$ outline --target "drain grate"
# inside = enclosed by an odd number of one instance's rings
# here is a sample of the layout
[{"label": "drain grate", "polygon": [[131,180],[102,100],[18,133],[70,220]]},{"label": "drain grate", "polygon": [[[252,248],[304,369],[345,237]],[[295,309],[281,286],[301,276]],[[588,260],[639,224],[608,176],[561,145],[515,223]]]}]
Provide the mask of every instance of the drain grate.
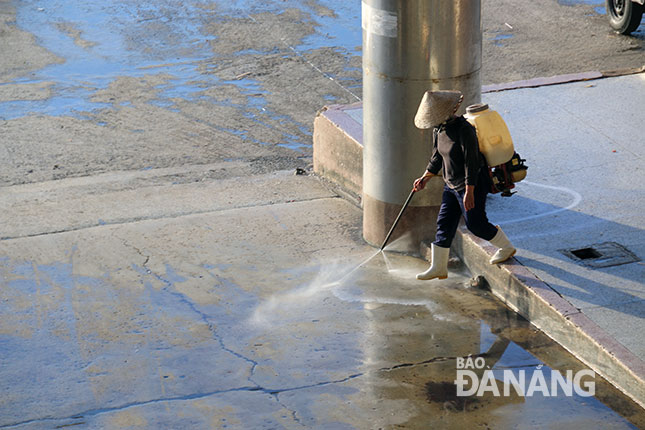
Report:
[{"label": "drain grate", "polygon": [[598,258],[602,256],[600,253],[593,248],[589,247],[591,248],[586,248],[571,250],[571,253],[576,257],[582,260]]},{"label": "drain grate", "polygon": [[614,242],[605,242],[581,248],[573,248],[560,250],[564,255],[581,264],[593,268],[601,268],[615,266],[640,261],[638,257],[622,245]]}]

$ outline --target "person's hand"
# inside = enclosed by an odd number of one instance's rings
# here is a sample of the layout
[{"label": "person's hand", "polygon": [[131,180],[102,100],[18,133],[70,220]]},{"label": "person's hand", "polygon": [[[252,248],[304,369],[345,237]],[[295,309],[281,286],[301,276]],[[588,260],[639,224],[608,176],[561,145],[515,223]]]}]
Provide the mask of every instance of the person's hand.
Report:
[{"label": "person's hand", "polygon": [[465,210],[468,211],[474,208],[475,207],[474,190],[475,187],[471,185],[467,185],[463,200]]},{"label": "person's hand", "polygon": [[431,173],[426,171],[426,173],[421,177],[415,180],[414,183],[413,190],[416,192],[421,190],[424,189],[427,182],[434,174]]}]

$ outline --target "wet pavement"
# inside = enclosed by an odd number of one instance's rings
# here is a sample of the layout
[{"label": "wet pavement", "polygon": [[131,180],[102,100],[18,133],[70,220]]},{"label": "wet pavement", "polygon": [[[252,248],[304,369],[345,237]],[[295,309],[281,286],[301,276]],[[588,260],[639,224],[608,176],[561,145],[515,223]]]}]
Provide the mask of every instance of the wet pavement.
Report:
[{"label": "wet pavement", "polygon": [[[285,106],[275,104],[276,82],[266,82],[263,64],[253,64],[260,56],[269,68],[273,68],[275,61],[302,60],[306,63],[309,56],[328,52],[338,58],[340,70],[320,71],[321,76],[338,84],[322,97],[327,101],[339,101],[338,93],[358,99],[351,91],[360,91],[360,63],[351,59],[361,52],[361,29],[355,25],[360,18],[360,5],[336,6],[334,11],[314,2],[261,2],[238,1],[210,4],[194,1],[180,3],[139,1],[135,3],[116,0],[82,5],[63,1],[46,2],[25,0],[14,2],[16,9],[15,26],[35,36],[40,46],[50,52],[50,64],[12,82],[38,89],[35,97],[0,103],[0,117],[9,120],[35,114],[92,119],[99,125],[110,126],[110,122],[101,119],[103,110],[117,111],[137,103],[129,98],[122,100],[107,93],[120,81],[130,85],[133,92],[146,90],[146,103],[180,113],[183,104],[193,102],[209,103],[231,111],[273,132],[280,145],[297,150],[302,150],[309,133],[310,112],[301,122],[285,112]],[[248,140],[271,145],[275,141],[258,139],[240,128],[221,125],[221,131]],[[242,41],[256,31],[267,33],[264,44],[256,39],[248,46]],[[287,25],[297,32],[297,38],[287,38],[274,27]],[[328,58],[326,68],[333,61]]]},{"label": "wet pavement", "polygon": [[[360,2],[331,0],[287,1],[174,2],[109,0],[101,3],[28,0],[4,0],[0,23],[10,48],[0,69],[0,130],[9,141],[29,141],[11,152],[21,165],[0,174],[2,183],[28,183],[105,171],[168,167],[176,164],[203,163],[270,154],[281,169],[298,163],[298,158],[311,156],[312,117],[324,104],[346,104],[362,99]],[[524,18],[503,2],[483,2],[484,66],[482,71],[484,84],[580,71],[580,63],[606,70],[642,65],[642,29],[630,37],[611,35],[605,18],[593,11],[596,1],[560,1],[535,30],[531,27],[533,10]],[[545,42],[561,47],[564,41],[573,40],[572,55],[555,53]],[[135,142],[141,153],[134,161],[132,148],[121,142]],[[581,53],[581,46],[596,46],[603,51]],[[575,29],[570,38],[558,36],[572,25]],[[223,142],[234,151],[225,151],[209,142]],[[55,150],[41,142],[48,140],[64,150]],[[84,146],[90,140],[94,149]],[[250,145],[254,150],[239,147]]]},{"label": "wet pavement", "polygon": [[[0,132],[7,144],[4,154],[14,160],[0,174],[0,181],[7,185],[29,183],[115,171],[168,168],[175,166],[244,162],[255,165],[255,173],[306,166],[310,161],[312,120],[321,103],[357,101],[361,83],[360,57],[355,43],[343,46],[348,31],[340,17],[319,2],[230,2],[226,3],[115,1],[79,5],[66,2],[12,1],[4,0],[0,24],[12,50],[0,65]],[[297,93],[291,83],[301,81]],[[356,15],[347,14],[347,19],[359,19]],[[360,41],[360,25],[356,31]]]},{"label": "wet pavement", "polygon": [[[596,375],[594,397],[536,394],[529,396],[507,395],[456,396],[455,382],[458,358],[483,358],[501,383],[504,369],[518,376],[524,370],[528,382],[537,371],[551,381],[552,370],[577,372],[584,368],[578,361],[484,291],[468,287],[470,275],[456,266],[448,280],[432,283],[417,282],[413,275],[425,267],[424,261],[389,251],[380,255],[360,240],[360,210],[326,189],[316,178],[283,173],[259,176],[251,181],[257,194],[243,196],[234,207],[195,214],[104,225],[54,234],[41,234],[1,241],[2,267],[0,346],[2,353],[0,388],[0,428],[34,429],[73,426],[77,428],[424,428],[640,428],[645,422],[643,411]],[[104,199],[119,202],[127,213],[134,203],[115,192],[113,184],[102,189],[91,183],[91,194],[104,193]],[[238,182],[208,181],[199,186],[224,197]],[[290,185],[272,204],[263,203],[263,188],[280,189],[279,183]],[[69,185],[84,201],[84,186],[71,178],[55,186]],[[170,199],[185,191],[168,184],[158,192]],[[87,217],[102,209],[87,205]]]}]

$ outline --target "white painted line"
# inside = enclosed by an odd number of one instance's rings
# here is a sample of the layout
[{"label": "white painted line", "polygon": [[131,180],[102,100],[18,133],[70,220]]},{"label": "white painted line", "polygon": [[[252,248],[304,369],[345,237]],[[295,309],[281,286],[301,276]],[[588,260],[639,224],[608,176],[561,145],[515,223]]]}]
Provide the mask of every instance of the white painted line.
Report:
[{"label": "white painted line", "polygon": [[569,188],[563,187],[540,184],[528,181],[522,181],[522,184],[559,191],[572,195],[573,201],[568,206],[539,214],[503,221],[499,221],[498,224],[502,225],[506,225],[540,218],[553,215],[562,212],[570,210],[579,205],[582,200],[582,196],[577,192]]}]

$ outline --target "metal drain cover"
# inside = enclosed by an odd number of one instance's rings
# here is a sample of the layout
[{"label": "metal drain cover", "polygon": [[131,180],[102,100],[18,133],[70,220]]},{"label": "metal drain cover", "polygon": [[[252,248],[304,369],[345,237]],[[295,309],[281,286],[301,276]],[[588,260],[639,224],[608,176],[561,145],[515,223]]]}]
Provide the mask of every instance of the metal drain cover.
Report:
[{"label": "metal drain cover", "polygon": [[578,263],[591,268],[601,268],[615,266],[640,261],[637,256],[620,244],[613,242],[606,242],[579,248],[574,248],[558,250],[563,254]]}]

